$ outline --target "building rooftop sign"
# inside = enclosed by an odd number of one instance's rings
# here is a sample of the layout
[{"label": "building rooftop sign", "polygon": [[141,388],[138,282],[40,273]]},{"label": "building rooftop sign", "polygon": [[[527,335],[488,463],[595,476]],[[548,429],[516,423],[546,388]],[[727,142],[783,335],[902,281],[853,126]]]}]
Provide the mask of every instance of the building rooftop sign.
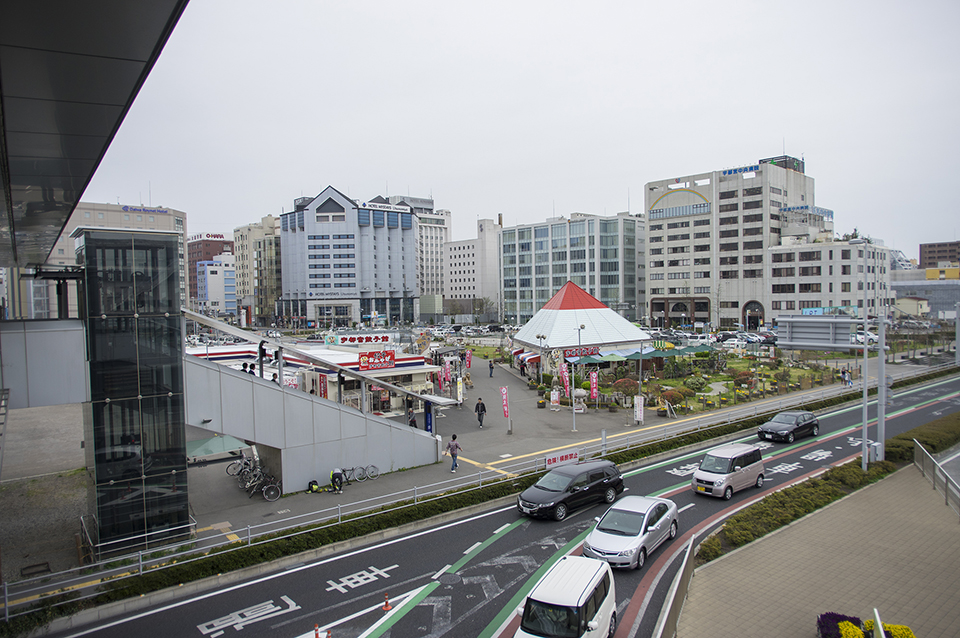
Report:
[{"label": "building rooftop sign", "polygon": [[722,175],[732,175],[746,173],[751,173],[756,172],[760,170],[760,165],[752,165],[754,166],[749,166],[732,169],[724,170],[722,171]]}]

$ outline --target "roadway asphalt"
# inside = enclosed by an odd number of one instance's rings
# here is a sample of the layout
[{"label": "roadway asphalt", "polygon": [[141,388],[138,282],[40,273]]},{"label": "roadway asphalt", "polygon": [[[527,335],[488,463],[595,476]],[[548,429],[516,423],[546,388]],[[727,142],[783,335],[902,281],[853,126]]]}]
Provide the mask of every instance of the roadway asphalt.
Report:
[{"label": "roadway asphalt", "polygon": [[[960,607],[955,606],[955,593],[960,587],[960,538],[957,515],[916,469],[909,466],[886,479],[696,571],[681,617],[677,636],[767,636],[770,626],[776,626],[778,635],[804,637],[814,633],[817,614],[830,611],[868,618],[877,606],[884,622],[910,625],[918,636],[953,636],[960,621]],[[599,438],[604,428],[609,436],[628,430],[633,411],[591,411],[577,416],[575,434],[570,409],[554,412],[536,407],[536,396],[514,370],[498,365],[493,376],[477,375],[461,410],[448,409],[436,423],[445,443],[454,432],[463,447],[459,474],[469,473],[473,468],[500,466],[524,455],[542,455],[547,451]],[[272,504],[240,494],[218,463],[190,470],[191,501],[201,534],[235,533],[242,538],[246,525],[258,525],[271,518],[289,517],[327,507],[397,494],[450,479],[449,460],[438,464],[382,475],[378,480],[345,486],[343,494],[297,494]],[[500,387],[507,387],[514,433],[509,435],[500,402]],[[481,396],[488,410],[483,429],[479,429],[472,407]],[[667,420],[647,411],[646,425]],[[745,609],[756,622],[744,623]],[[209,490],[209,499],[196,490]]]}]

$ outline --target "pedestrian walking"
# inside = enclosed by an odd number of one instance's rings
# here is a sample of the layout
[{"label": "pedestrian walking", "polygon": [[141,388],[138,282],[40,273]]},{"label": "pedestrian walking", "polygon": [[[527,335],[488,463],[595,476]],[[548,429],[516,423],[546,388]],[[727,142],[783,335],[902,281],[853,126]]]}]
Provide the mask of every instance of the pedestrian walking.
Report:
[{"label": "pedestrian walking", "polygon": [[273,373],[272,377],[272,381],[275,383],[279,384],[278,374],[277,373]]},{"label": "pedestrian walking", "polygon": [[484,417],[486,413],[486,409],[485,405],[482,400],[482,398],[479,398],[475,407],[475,412],[477,415],[478,420],[480,429],[484,428],[483,427],[483,423]]},{"label": "pedestrian walking", "polygon": [[242,365],[242,370],[241,370],[244,374],[248,373],[248,363],[244,362]]},{"label": "pedestrian walking", "polygon": [[494,363],[492,359],[489,362],[489,376],[492,378],[494,370]]},{"label": "pedestrian walking", "polygon": [[448,444],[444,454],[452,457],[451,473],[455,473],[458,466],[458,455],[462,448],[457,441],[457,435],[453,433],[451,440]]},{"label": "pedestrian walking", "polygon": [[408,425],[414,428],[418,428],[416,416],[413,408],[408,409]]}]

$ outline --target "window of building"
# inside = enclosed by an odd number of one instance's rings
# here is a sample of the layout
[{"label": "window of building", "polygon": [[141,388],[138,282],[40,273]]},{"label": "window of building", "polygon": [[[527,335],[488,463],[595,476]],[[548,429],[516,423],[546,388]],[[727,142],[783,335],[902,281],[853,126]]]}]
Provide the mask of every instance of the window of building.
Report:
[{"label": "window of building", "polygon": [[745,188],[743,191],[743,197],[749,196],[762,195],[762,187],[752,187],[750,188]]},{"label": "window of building", "polygon": [[697,245],[694,245],[694,252],[709,252],[710,248],[710,244],[701,244]]},{"label": "window of building", "polygon": [[743,264],[758,264],[763,263],[763,254],[757,255],[743,255]]},{"label": "window of building", "polygon": [[762,240],[760,241],[747,241],[743,242],[743,250],[757,250],[763,248],[763,244]]},{"label": "window of building", "polygon": [[723,252],[736,251],[738,250],[739,245],[736,241],[732,243],[723,243],[719,245],[719,251]]},{"label": "window of building", "polygon": [[743,210],[758,209],[762,207],[762,200],[756,200],[743,203]]},{"label": "window of building", "polygon": [[719,225],[724,225],[739,224],[739,217],[735,216],[730,217],[721,217],[719,220]]},{"label": "window of building", "polygon": [[737,190],[731,190],[727,191],[720,192],[719,197],[720,200],[726,199],[730,199],[735,198],[739,195]]},{"label": "window of building", "polygon": [[772,294],[795,294],[795,284],[792,283],[788,284],[772,284]]},{"label": "window of building", "polygon": [[799,275],[802,277],[821,276],[821,266],[809,266],[799,268]]},{"label": "window of building", "polygon": [[720,270],[720,279],[739,279],[739,270]]},{"label": "window of building", "polygon": [[736,237],[739,235],[739,231],[736,227],[732,229],[724,229],[719,232],[719,238],[727,238]]}]

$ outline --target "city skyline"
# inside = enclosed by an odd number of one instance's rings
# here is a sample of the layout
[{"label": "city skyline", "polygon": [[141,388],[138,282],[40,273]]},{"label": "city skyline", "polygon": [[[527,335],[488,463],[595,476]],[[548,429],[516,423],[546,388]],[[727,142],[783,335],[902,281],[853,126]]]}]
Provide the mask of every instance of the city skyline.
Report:
[{"label": "city skyline", "polygon": [[950,33],[960,8],[945,2],[926,3],[926,12],[893,3],[781,6],[750,2],[653,7],[622,3],[590,8],[571,3],[488,3],[481,8],[423,2],[332,5],[297,2],[282,3],[265,12],[253,3],[194,0],[187,8],[83,197],[84,201],[166,206],[188,212],[190,233],[226,233],[253,220],[291,210],[296,197],[314,196],[331,184],[355,200],[396,194],[430,198],[453,213],[452,241],[472,238],[478,219],[502,217],[507,227],[577,212],[605,215],[642,211],[644,183],[745,165],[780,154],[802,157],[817,182],[816,205],[835,210],[838,235],[858,229],[915,259],[921,243],[956,240],[958,223],[934,185],[949,182],[954,164],[949,155],[959,129],[947,112],[958,90],[953,65],[960,47]]}]

